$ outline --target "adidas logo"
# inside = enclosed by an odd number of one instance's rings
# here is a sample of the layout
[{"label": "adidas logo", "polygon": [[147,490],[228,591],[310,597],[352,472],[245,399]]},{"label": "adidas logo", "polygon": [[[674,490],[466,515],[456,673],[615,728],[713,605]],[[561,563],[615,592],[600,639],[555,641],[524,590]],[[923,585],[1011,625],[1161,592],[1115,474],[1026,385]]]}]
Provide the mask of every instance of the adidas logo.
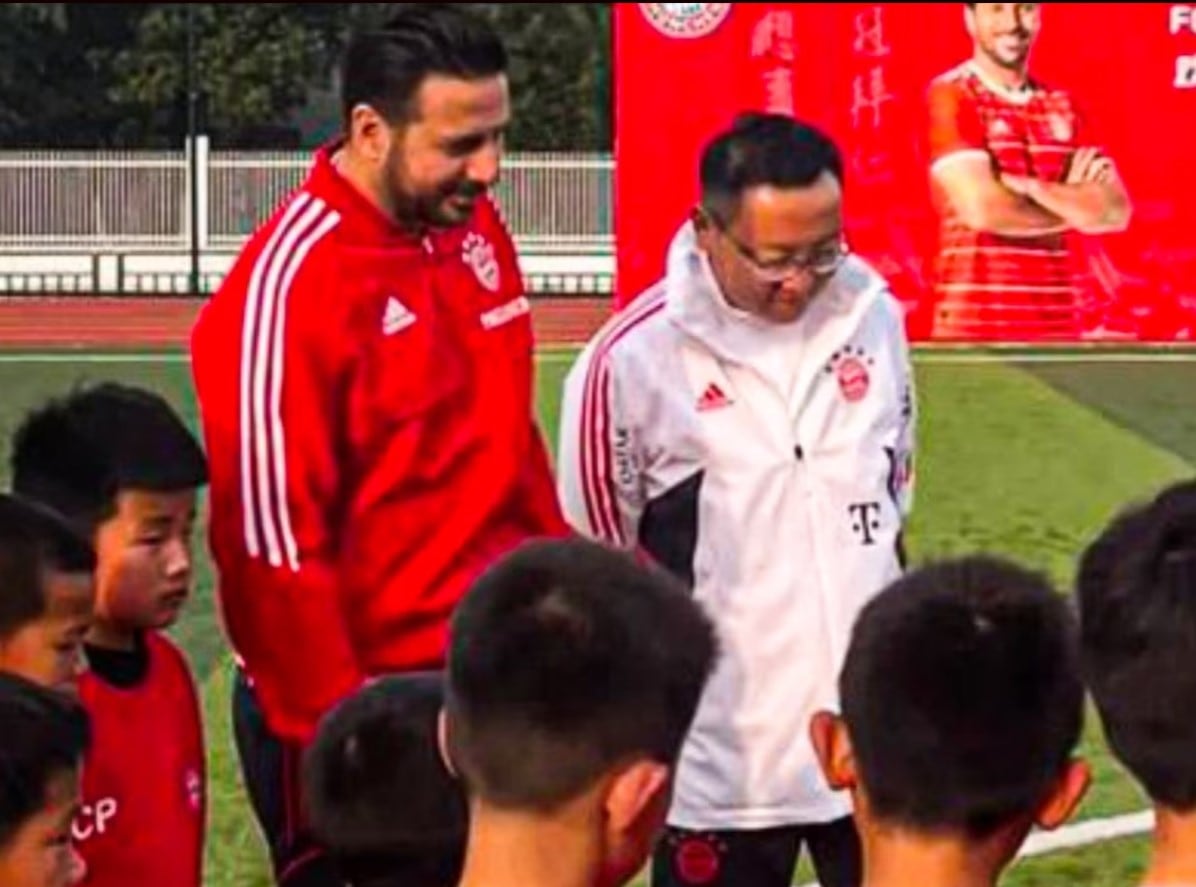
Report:
[{"label": "adidas logo", "polygon": [[725,407],[731,404],[730,400],[716,383],[710,382],[697,402],[697,407],[698,411],[706,411]]},{"label": "adidas logo", "polygon": [[391,296],[387,300],[382,322],[382,331],[385,336],[392,336],[416,322],[416,315],[406,306],[395,297]]}]

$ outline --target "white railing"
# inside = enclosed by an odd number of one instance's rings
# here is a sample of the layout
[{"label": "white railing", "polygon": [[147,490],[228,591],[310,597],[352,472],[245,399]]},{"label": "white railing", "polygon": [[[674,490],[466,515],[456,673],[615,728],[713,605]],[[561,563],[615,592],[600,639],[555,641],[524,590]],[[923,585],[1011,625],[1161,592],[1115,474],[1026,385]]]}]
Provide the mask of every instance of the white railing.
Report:
[{"label": "white railing", "polygon": [[[186,151],[66,152],[50,151],[0,152],[0,252],[14,253],[185,250],[190,247],[191,193],[188,156]],[[544,254],[610,254],[613,250],[613,160],[608,154],[508,154],[497,195],[520,248]],[[200,138],[196,158],[199,228],[198,245],[204,252],[233,250],[269,214],[281,198],[302,181],[311,161],[309,152],[211,152]]]}]

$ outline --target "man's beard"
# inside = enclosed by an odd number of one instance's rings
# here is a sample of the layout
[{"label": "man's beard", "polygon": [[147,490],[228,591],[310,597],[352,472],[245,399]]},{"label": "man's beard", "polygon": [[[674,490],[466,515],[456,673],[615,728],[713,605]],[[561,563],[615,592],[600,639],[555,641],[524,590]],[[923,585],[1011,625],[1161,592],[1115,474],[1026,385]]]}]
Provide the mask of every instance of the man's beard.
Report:
[{"label": "man's beard", "polygon": [[999,38],[994,40],[984,48],[985,53],[992,62],[1001,67],[1013,71],[1020,71],[1026,67],[1029,57],[1030,45],[1027,37],[1023,43],[1021,49],[1014,53],[1009,54],[1003,53],[999,50]]},{"label": "man's beard", "polygon": [[[410,229],[420,231],[432,228],[446,228],[464,224],[472,214],[474,203],[488,191],[485,185],[468,180],[448,183],[434,191],[412,193],[398,184],[403,178],[394,164],[388,164],[387,181],[396,215],[401,224]],[[454,197],[470,198],[469,210],[460,209],[448,202]]]}]

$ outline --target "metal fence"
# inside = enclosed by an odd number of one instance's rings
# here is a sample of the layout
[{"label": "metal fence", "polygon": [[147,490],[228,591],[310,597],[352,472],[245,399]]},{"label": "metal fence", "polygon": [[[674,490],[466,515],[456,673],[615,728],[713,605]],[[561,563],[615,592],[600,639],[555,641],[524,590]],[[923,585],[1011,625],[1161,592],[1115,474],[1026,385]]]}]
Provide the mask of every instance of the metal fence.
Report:
[{"label": "metal fence", "polygon": [[[185,250],[191,245],[189,159],[185,151],[74,152],[0,152],[0,253]],[[503,178],[496,193],[520,249],[549,254],[608,254],[613,251],[613,158],[600,154],[515,154],[505,157]],[[283,196],[302,181],[312,159],[308,153],[209,151],[200,139],[197,156],[196,194],[199,198],[199,245],[205,250],[232,250],[269,214]]]}]

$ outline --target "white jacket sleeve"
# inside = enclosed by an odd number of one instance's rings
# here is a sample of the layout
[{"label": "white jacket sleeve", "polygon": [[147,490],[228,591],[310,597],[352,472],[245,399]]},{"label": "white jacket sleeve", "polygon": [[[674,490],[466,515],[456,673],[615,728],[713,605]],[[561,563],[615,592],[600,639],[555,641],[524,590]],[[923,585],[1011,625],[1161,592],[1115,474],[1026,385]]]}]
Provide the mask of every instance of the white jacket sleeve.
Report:
[{"label": "white jacket sleeve", "polygon": [[889,486],[891,495],[903,518],[909,519],[914,503],[916,474],[915,470],[918,414],[917,391],[909,346],[902,323],[899,319],[896,333],[899,343],[896,353],[901,402],[900,417],[893,448],[890,454],[891,466]]},{"label": "white jacket sleeve", "polygon": [[563,387],[559,424],[559,445],[557,471],[558,493],[566,518],[578,533],[624,549],[637,547],[638,526],[644,503],[639,438],[625,393],[634,381],[620,377],[611,356],[591,343],[581,354],[567,375]]}]

